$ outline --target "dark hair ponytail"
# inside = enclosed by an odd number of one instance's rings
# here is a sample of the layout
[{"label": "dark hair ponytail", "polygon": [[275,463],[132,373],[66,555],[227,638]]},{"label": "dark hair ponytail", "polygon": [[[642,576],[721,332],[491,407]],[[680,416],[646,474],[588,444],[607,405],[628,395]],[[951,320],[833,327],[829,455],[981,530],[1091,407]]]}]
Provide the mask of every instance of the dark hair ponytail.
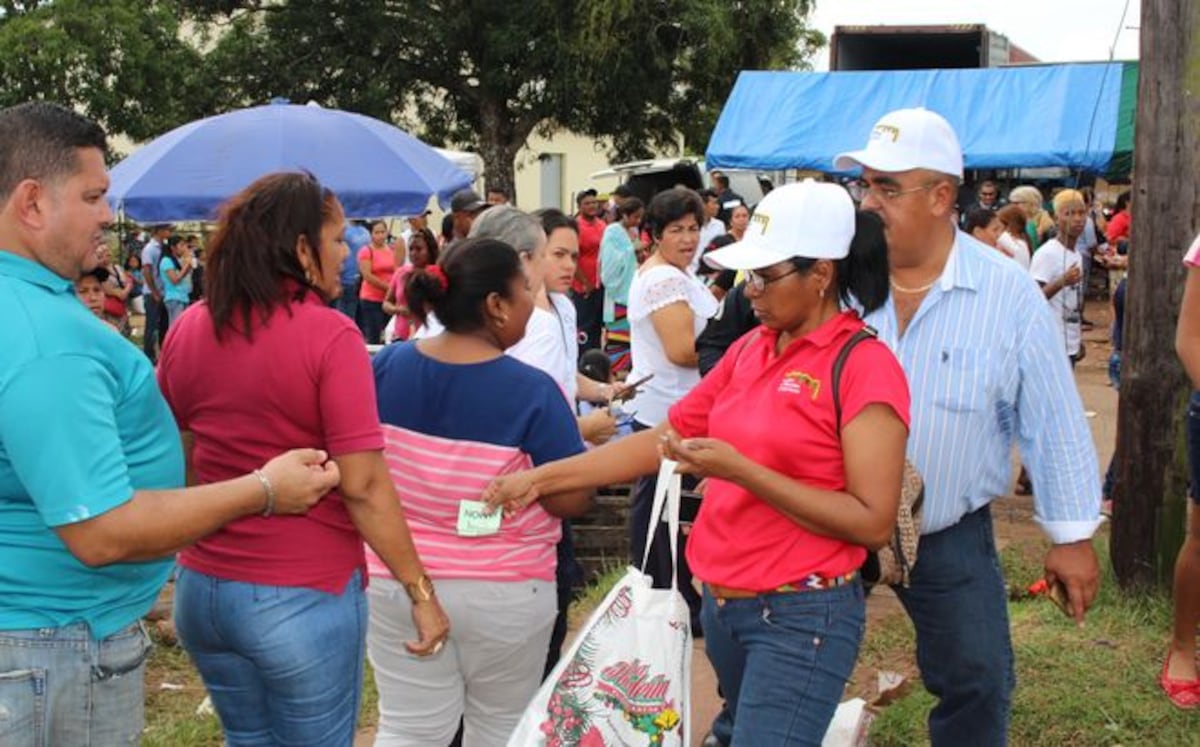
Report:
[{"label": "dark hair ponytail", "polygon": [[[889,270],[887,260],[887,246],[881,219],[874,213],[858,210],[855,217],[855,234],[851,242],[848,255],[834,263],[836,274],[838,296],[843,305],[850,305],[854,299],[862,306],[864,313],[869,313],[881,307],[886,301],[890,291]],[[817,261],[810,258],[794,258],[790,261],[801,273],[807,273]]]},{"label": "dark hair ponytail", "polygon": [[873,212],[857,210],[855,221],[856,230],[847,256],[837,262],[838,294],[843,304],[848,304],[852,296],[863,307],[864,313],[869,313],[883,306],[888,297],[890,290],[888,259],[888,249],[881,219]]},{"label": "dark hair ponytail", "polygon": [[181,270],[182,266],[177,253],[177,247],[182,242],[182,238],[178,236],[170,236],[163,242],[162,247],[165,257],[169,258],[177,272]]},{"label": "dark hair ponytail", "polygon": [[438,263],[412,272],[406,280],[405,295],[409,308],[423,324],[429,311],[433,311],[442,325],[450,332],[465,333],[474,331],[485,325],[483,303],[492,292],[507,297],[514,278],[524,274],[516,249],[505,243],[491,238],[473,238],[457,242],[445,251]]},{"label": "dark hair ponytail", "polygon": [[414,268],[405,279],[405,301],[411,313],[423,326],[426,322],[429,312],[433,309],[434,305],[448,293],[448,285],[444,280],[444,273],[439,275],[433,268],[438,267],[435,263],[430,263],[423,268]]}]

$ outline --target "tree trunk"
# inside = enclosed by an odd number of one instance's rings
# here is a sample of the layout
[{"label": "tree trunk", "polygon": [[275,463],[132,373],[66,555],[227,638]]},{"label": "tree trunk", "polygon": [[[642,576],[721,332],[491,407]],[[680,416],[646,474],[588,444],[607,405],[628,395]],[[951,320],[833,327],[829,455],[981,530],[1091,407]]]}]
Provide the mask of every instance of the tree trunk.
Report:
[{"label": "tree trunk", "polygon": [[1184,281],[1182,255],[1200,221],[1200,198],[1196,176],[1200,159],[1200,3],[1171,0],[1142,0],[1141,39],[1129,278],[1126,299],[1124,351],[1118,420],[1119,453],[1111,548],[1113,566],[1120,584],[1126,588],[1152,585],[1168,580],[1182,535],[1187,477],[1183,430],[1188,383],[1174,352],[1174,334]]},{"label": "tree trunk", "polygon": [[479,151],[484,163],[484,170],[486,189],[503,189],[509,196],[511,203],[515,204],[517,200],[515,185],[515,155],[525,143],[535,123],[531,124],[510,115],[503,101],[492,98],[486,98],[480,103],[479,112],[481,127],[479,133]]}]

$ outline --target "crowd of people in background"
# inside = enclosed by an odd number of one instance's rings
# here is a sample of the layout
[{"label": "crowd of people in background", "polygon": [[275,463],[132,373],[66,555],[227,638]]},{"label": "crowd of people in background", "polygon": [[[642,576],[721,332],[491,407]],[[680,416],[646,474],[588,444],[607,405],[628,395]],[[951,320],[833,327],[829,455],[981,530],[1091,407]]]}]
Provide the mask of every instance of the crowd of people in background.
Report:
[{"label": "crowd of people in background", "polygon": [[[937,699],[928,723],[934,745],[1005,744],[1015,680],[1003,574],[996,559],[989,504],[1010,490],[1014,446],[1026,464],[1038,521],[1052,541],[1044,569],[1080,623],[1098,592],[1099,568],[1091,542],[1107,494],[1071,368],[1083,357],[1084,301],[1090,278],[1123,300],[1131,205],[1126,191],[1109,216],[1088,188],[1052,192],[983,180],[964,206],[959,135],[936,113],[914,108],[886,114],[861,149],[839,155],[831,168],[862,173],[852,181],[787,183],[751,207],[714,171],[711,189],[666,188],[644,201],[622,186],[606,199],[590,187],[573,195],[574,211],[517,209],[504,188],[454,193],[438,234],[421,212],[398,233],[387,219],[349,220],[337,196],[309,174],[264,175],[228,202],[205,240],[169,225],[151,226],[135,252],[112,245],[102,131],[82,115],[47,103],[0,110],[0,307],[13,319],[36,308],[45,324],[5,330],[12,361],[0,374],[0,494],[17,507],[0,518],[0,673],[53,668],[46,734],[87,733],[95,744],[128,741],[141,730],[146,633],[138,624],[177,561],[175,621],[181,642],[202,675],[229,743],[350,744],[368,657],[379,693],[379,745],[501,745],[561,652],[571,594],[580,581],[569,520],[588,511],[595,486],[631,480],[630,556],[660,588],[678,583],[726,700],[705,745],[819,744],[855,665],[866,619],[861,564],[893,535],[906,460],[927,477],[918,563],[897,593],[916,629],[916,656],[925,686]],[[1159,684],[1177,706],[1200,707],[1193,638],[1200,605],[1184,592]],[[673,557],[665,526],[649,527],[658,461],[665,455],[683,467],[688,531]],[[79,708],[70,682],[100,673],[108,709]],[[1177,567],[1177,584],[1194,587],[1200,544],[1190,539]],[[49,661],[45,638],[65,650],[85,642],[89,657]],[[1194,329],[1180,324],[1180,351],[1191,374]],[[142,318],[142,352],[129,342],[131,313]],[[49,465],[37,450],[60,443],[60,459]],[[1119,385],[1119,343],[1109,373]]]}]

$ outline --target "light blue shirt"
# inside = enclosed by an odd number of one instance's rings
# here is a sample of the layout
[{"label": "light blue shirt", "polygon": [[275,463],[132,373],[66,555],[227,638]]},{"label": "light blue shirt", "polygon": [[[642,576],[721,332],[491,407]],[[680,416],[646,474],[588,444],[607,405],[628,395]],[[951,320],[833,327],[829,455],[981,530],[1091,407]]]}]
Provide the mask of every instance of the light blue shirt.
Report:
[{"label": "light blue shirt", "polygon": [[168,271],[180,271],[184,269],[184,264],[177,267],[174,260],[169,256],[164,256],[161,260],[158,275],[160,279],[160,288],[162,292],[164,301],[175,302],[185,304],[189,303],[193,285],[193,273],[189,272],[181,278],[179,282],[173,282],[168,275]]},{"label": "light blue shirt", "polygon": [[370,243],[371,237],[370,231],[359,224],[352,223],[347,226],[342,237],[347,244],[349,252],[340,269],[340,275],[341,283],[345,286],[351,286],[358,282],[361,276],[358,264],[358,251]]},{"label": "light blue shirt", "polygon": [[605,291],[603,321],[610,322],[615,321],[615,305],[628,305],[629,290],[637,269],[636,250],[627,228],[618,221],[607,226],[604,230],[600,246],[599,269],[602,284]]},{"label": "light blue shirt", "polygon": [[88,568],[67,550],[53,528],[97,517],[131,500],[135,490],[177,488],[184,484],[184,466],[179,434],[172,415],[158,389],[151,364],[142,352],[90,313],[75,297],[73,284],[34,262],[0,249],[0,348],[5,352],[0,371],[0,631],[63,626],[83,621],[99,640],[135,622],[151,608],[172,566],[170,559]]},{"label": "light blue shirt", "polygon": [[1099,470],[1091,435],[1056,325],[1042,292],[1020,266],[965,234],[956,231],[956,241],[941,275],[900,337],[893,298],[866,318],[901,362],[909,382],[912,400],[908,454],[927,484],[921,527],[924,534],[940,531],[1007,492],[1011,477],[1011,449],[1015,441],[1035,487],[1035,518],[1056,544],[1089,539],[1101,522]]},{"label": "light blue shirt", "polygon": [[156,238],[151,238],[142,249],[140,257],[142,262],[143,278],[147,275],[152,276],[156,288],[161,294],[161,277],[159,269],[161,260],[163,255],[161,243]]}]

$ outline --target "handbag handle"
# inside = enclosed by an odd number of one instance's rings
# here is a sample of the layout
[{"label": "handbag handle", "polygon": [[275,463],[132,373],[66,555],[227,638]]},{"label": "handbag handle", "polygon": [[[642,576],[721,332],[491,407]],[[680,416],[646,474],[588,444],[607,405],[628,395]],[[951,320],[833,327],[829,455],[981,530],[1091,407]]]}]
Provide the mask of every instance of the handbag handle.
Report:
[{"label": "handbag handle", "polygon": [[680,529],[681,477],[677,471],[678,463],[669,459],[662,459],[657,477],[654,497],[640,572],[645,573],[654,536],[665,507],[671,556],[672,574],[672,590],[678,590],[678,540]]}]

